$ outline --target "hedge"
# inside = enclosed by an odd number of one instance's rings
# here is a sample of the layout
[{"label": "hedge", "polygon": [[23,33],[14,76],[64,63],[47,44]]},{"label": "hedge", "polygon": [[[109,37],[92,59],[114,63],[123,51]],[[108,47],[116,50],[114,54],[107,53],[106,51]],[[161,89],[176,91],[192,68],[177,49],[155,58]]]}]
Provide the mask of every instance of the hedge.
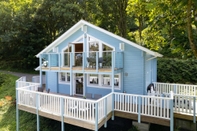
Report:
[{"label": "hedge", "polygon": [[158,68],[157,69],[158,73],[157,74],[157,81],[159,82],[163,82],[168,83],[166,82],[172,83],[176,83],[193,84],[197,84],[197,60],[195,59],[191,59],[185,60],[179,59],[163,58],[159,58],[157,64]]}]

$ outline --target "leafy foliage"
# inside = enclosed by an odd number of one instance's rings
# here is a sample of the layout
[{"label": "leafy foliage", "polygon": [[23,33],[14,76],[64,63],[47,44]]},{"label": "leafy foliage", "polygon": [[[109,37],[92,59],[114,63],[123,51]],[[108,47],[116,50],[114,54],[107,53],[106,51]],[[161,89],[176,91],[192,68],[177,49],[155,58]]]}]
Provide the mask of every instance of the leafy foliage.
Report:
[{"label": "leafy foliage", "polygon": [[0,74],[0,86],[4,83],[5,79],[5,77],[1,72]]},{"label": "leafy foliage", "polygon": [[187,83],[193,84],[197,84],[197,71],[196,73],[197,67],[197,60],[195,59],[191,59],[183,60],[174,58],[174,59],[165,58],[162,58],[158,59],[158,81],[161,82],[178,83],[184,83],[189,84]]},{"label": "leafy foliage", "polygon": [[194,58],[196,53],[195,48],[197,40],[197,0],[184,0],[180,1],[174,0],[164,0],[160,1],[156,0],[83,0],[7,0],[0,0],[0,7],[0,68],[13,68],[17,69],[21,68],[26,69],[32,69],[38,67],[38,59],[34,56],[61,35],[73,25],[81,19],[84,19],[98,26],[135,42],[145,47],[158,52],[169,58],[181,58],[185,59],[190,58]]}]

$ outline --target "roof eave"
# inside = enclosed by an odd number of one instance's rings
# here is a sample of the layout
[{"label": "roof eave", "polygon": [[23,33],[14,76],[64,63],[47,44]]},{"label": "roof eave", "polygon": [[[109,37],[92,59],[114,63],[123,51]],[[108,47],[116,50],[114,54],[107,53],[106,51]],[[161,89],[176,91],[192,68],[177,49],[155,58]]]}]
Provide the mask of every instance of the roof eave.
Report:
[{"label": "roof eave", "polygon": [[44,52],[47,52],[52,49],[52,48],[60,43],[65,40],[65,37],[69,37],[71,35],[77,30],[80,28],[82,28],[80,27],[86,23],[84,23],[85,21],[84,20],[80,20],[78,23],[73,26],[67,31],[63,34],[50,44],[44,49],[36,55],[37,59],[40,55],[41,54]]}]

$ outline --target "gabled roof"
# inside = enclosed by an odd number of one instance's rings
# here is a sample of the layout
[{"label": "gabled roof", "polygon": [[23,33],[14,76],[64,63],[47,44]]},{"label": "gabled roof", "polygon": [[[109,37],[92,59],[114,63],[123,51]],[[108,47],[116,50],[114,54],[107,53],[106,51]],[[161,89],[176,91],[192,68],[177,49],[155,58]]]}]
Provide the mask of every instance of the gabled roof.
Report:
[{"label": "gabled roof", "polygon": [[113,37],[120,40],[121,41],[125,43],[129,44],[134,47],[139,49],[147,53],[156,57],[160,57],[164,56],[156,52],[150,50],[133,42],[126,39],[110,32],[101,28],[90,23],[84,20],[81,20],[73,26],[62,35],[49,45],[39,53],[35,56],[38,57],[39,57],[39,55],[45,52],[49,52],[51,50],[56,46],[62,42],[74,33],[84,25],[86,25],[93,28],[97,30]]}]

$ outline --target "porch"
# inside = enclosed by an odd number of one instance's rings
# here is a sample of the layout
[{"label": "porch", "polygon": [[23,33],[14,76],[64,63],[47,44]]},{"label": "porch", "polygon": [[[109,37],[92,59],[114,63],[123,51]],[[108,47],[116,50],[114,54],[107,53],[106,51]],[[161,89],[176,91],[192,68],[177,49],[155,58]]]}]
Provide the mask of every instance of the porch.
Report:
[{"label": "porch", "polygon": [[[156,92],[155,96],[139,95],[123,93],[117,93],[113,92],[97,100],[78,98],[72,96],[68,96],[57,94],[52,94],[48,93],[38,92],[39,83],[32,83],[26,82],[23,77],[16,81],[17,89],[16,87],[17,95],[16,93],[17,103],[18,109],[33,113],[37,115],[37,127],[39,131],[39,116],[42,116],[60,121],[63,123],[67,123],[78,126],[88,129],[93,130],[97,130],[103,125],[107,128],[107,122],[110,118],[114,119],[115,116],[136,120],[140,123],[141,122],[145,122],[158,124],[171,127],[173,131],[173,118],[179,118],[191,120],[196,123],[197,112],[196,107],[196,95],[173,94],[171,93],[169,88],[170,84],[158,83],[154,83],[156,88]],[[184,85],[184,88],[180,87],[180,90],[192,90],[197,87],[189,85],[189,86]],[[161,88],[166,88],[164,92],[160,94]],[[193,102],[193,105],[188,103]]]}]

